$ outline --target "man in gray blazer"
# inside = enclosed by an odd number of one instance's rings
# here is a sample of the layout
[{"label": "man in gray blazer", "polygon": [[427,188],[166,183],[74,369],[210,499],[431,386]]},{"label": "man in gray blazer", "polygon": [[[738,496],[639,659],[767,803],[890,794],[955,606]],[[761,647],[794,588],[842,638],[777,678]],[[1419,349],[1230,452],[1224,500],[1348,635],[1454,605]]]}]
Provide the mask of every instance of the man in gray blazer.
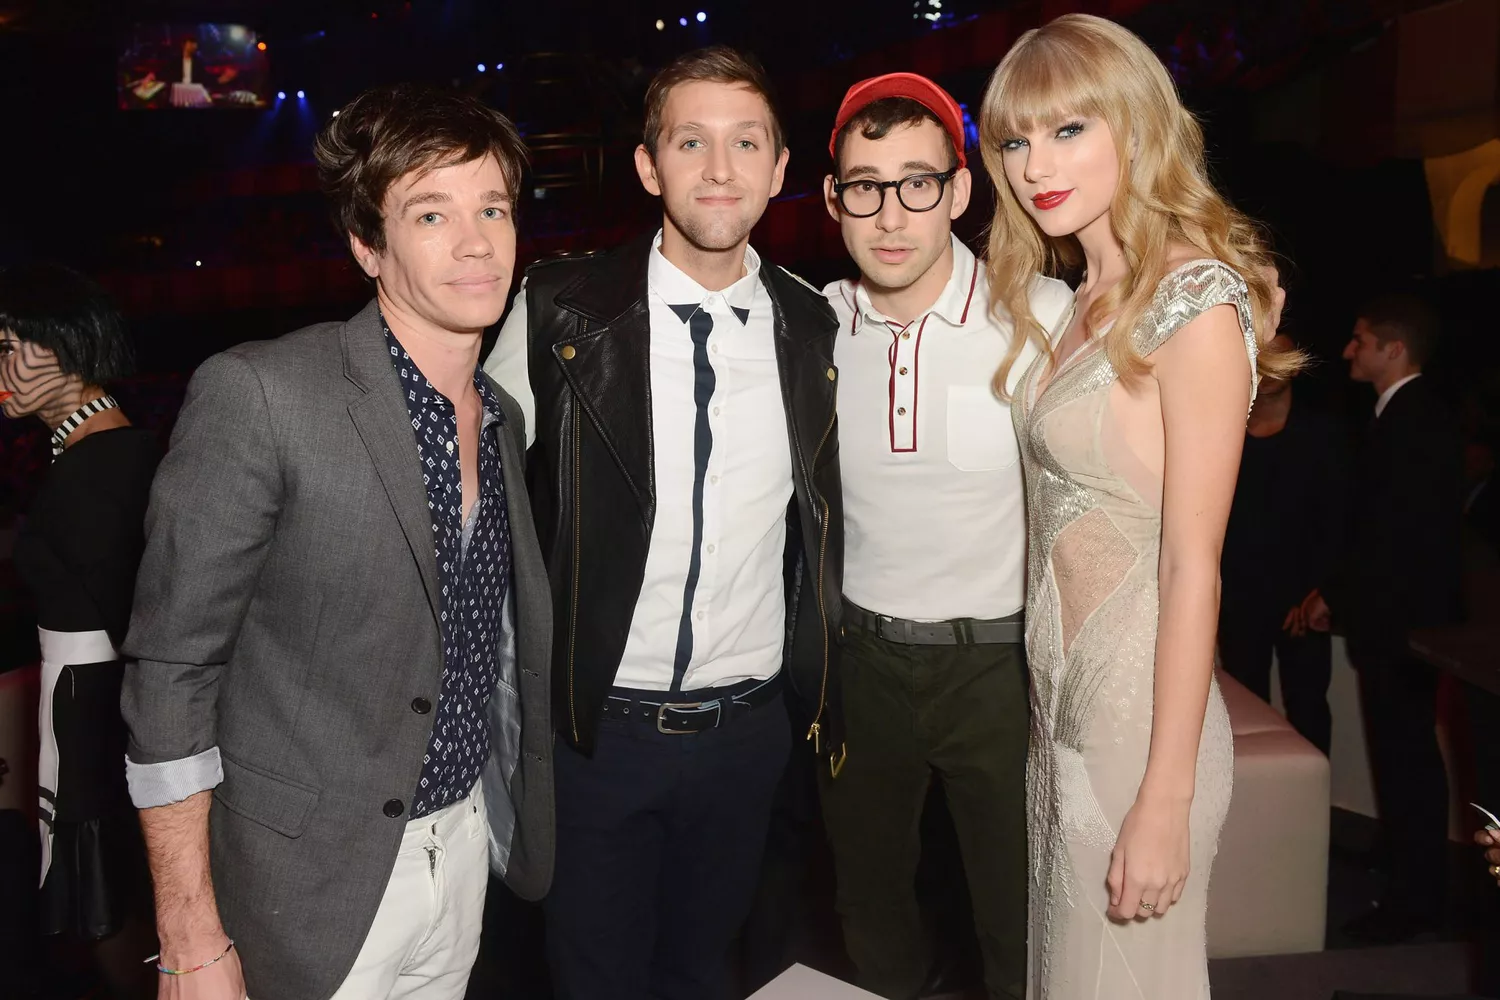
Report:
[{"label": "man in gray blazer", "polygon": [[493,869],[523,898],[540,899],[552,878],[553,832],[549,675],[551,620],[549,593],[524,485],[522,410],[478,368],[482,331],[501,317],[515,260],[514,194],[520,182],[525,150],[510,122],[474,99],[405,85],[364,93],[333,119],[316,140],[320,176],[358,263],[374,281],[376,299],[352,319],[230,349],[198,368],[154,488],[127,656],[123,711],[131,732],[126,772],[144,827],[155,886],[163,997],[281,1000],[461,999],[477,952],[487,875]]}]

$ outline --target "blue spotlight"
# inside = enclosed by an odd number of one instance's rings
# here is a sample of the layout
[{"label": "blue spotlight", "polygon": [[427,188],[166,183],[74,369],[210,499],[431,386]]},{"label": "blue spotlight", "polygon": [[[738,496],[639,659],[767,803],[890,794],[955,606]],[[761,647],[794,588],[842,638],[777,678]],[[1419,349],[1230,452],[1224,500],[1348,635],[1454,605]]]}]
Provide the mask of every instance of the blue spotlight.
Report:
[{"label": "blue spotlight", "polygon": [[688,23],[687,17],[681,17],[679,21],[680,26],[686,27]]},{"label": "blue spotlight", "polygon": [[707,17],[706,12],[700,11],[696,14],[696,22],[702,23],[706,22]]},{"label": "blue spotlight", "polygon": [[298,90],[296,93],[298,100],[305,99],[305,92],[302,90]]},{"label": "blue spotlight", "polygon": [[497,63],[495,67],[498,72],[504,69],[504,62],[499,62],[501,63]]},{"label": "blue spotlight", "polygon": [[278,91],[277,96],[277,100],[286,100],[286,95],[284,91]]},{"label": "blue spotlight", "polygon": [[487,68],[486,64],[482,63],[477,63],[477,71],[480,73],[485,73]]}]

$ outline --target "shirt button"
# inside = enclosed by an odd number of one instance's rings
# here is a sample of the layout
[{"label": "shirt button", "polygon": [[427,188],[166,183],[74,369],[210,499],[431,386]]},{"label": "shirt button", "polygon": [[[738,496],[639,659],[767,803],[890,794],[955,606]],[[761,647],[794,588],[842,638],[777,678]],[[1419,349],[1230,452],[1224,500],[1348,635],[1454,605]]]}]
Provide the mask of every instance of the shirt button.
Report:
[{"label": "shirt button", "polygon": [[716,550],[716,546],[710,542],[707,547],[707,552],[712,555]]},{"label": "shirt button", "polygon": [[716,485],[720,482],[720,477],[717,475],[711,475],[710,480],[711,484]]},{"label": "shirt button", "polygon": [[696,613],[696,618],[700,621],[704,619],[705,615],[704,611],[701,610]]},{"label": "shirt button", "polygon": [[713,353],[717,354],[720,350],[719,345],[713,345],[711,349]]},{"label": "shirt button", "polygon": [[899,407],[897,410],[897,414],[902,416],[906,415],[907,411],[905,407]]},{"label": "shirt button", "polygon": [[720,414],[720,407],[714,407],[712,412],[716,416]]},{"label": "shirt button", "polygon": [[908,375],[908,368],[904,366],[899,368],[899,374],[903,376]]},{"label": "shirt button", "polygon": [[432,708],[432,704],[428,699],[421,697],[412,699],[411,708],[415,713],[422,715],[428,714]]},{"label": "shirt button", "polygon": [[901,336],[903,340],[909,340],[911,335],[909,331],[903,332]]},{"label": "shirt button", "polygon": [[398,799],[391,799],[386,802],[383,807],[383,811],[384,815],[390,818],[397,818],[401,816],[406,809],[402,801]]}]

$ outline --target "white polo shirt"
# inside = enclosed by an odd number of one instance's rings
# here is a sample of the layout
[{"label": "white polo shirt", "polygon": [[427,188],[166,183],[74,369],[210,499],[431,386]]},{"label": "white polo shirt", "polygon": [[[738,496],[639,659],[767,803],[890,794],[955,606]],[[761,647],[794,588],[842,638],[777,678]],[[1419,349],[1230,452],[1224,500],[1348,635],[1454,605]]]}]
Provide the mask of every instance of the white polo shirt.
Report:
[{"label": "white polo shirt", "polygon": [[[878,313],[858,280],[837,281],[823,290],[841,321],[834,357],[840,372],[838,412],[845,523],[844,594],[857,605],[878,614],[921,621],[1006,618],[1024,607],[1027,536],[1023,477],[1009,406],[992,392],[991,382],[1011,342],[1012,325],[992,316],[984,267],[955,236],[953,274],[932,308],[906,325]],[[1030,298],[1033,315],[1050,330],[1072,303],[1072,292],[1064,282],[1037,276]],[[1038,352],[1029,342],[1010,373],[1007,388],[1014,388]]]}]

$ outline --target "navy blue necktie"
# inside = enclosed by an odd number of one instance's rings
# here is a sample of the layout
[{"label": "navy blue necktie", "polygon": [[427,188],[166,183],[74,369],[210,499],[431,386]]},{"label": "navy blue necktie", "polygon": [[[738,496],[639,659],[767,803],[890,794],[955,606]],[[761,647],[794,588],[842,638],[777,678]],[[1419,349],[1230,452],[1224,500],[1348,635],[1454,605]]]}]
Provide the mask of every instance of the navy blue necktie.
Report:
[{"label": "navy blue necktie", "polygon": [[670,306],[673,311],[688,324],[693,350],[695,419],[694,438],[694,475],[692,499],[693,543],[684,588],[683,605],[674,659],[672,692],[679,692],[693,653],[692,607],[701,570],[704,523],[703,502],[705,482],[712,445],[712,432],[709,421],[709,406],[716,384],[715,373],[709,361],[708,339],[713,327],[712,316],[695,304]]}]

